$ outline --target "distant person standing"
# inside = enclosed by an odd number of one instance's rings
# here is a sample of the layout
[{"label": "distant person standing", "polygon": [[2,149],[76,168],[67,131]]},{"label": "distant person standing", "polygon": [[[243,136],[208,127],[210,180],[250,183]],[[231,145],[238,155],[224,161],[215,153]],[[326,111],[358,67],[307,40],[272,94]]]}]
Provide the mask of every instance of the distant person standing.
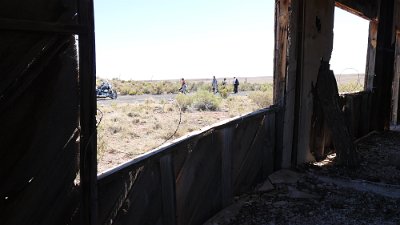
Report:
[{"label": "distant person standing", "polygon": [[222,85],[224,89],[226,85],[226,78],[224,78],[222,82]]},{"label": "distant person standing", "polygon": [[186,83],[183,77],[181,80],[181,88],[179,90],[181,93],[186,94],[187,90],[186,91],[187,87]]},{"label": "distant person standing", "polygon": [[215,95],[218,91],[218,83],[216,78],[214,77],[216,76],[213,76],[212,85],[212,90]]},{"label": "distant person standing", "polygon": [[239,81],[238,80],[235,76],[233,80],[234,92],[235,94],[239,92],[238,91]]}]

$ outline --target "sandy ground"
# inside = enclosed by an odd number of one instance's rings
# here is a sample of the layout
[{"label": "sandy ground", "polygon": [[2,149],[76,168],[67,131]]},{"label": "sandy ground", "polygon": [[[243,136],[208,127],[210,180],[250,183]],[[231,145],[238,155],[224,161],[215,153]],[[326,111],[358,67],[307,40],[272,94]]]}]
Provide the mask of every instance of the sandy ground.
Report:
[{"label": "sandy ground", "polygon": [[235,97],[233,102],[227,99],[221,103],[221,108],[217,111],[201,111],[189,109],[181,113],[175,99],[175,95],[154,95],[122,96],[115,100],[104,99],[98,100],[98,121],[101,121],[98,128],[98,169],[99,173],[135,158],[169,141],[185,135],[191,132],[229,118],[250,112],[256,109],[257,105],[250,100],[245,92],[240,92]]}]

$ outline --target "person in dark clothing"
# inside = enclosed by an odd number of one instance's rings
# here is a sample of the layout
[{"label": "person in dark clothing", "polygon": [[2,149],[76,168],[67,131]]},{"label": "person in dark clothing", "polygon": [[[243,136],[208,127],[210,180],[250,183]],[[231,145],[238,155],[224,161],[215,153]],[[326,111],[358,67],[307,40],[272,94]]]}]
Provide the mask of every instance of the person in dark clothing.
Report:
[{"label": "person in dark clothing", "polygon": [[212,90],[215,95],[218,91],[218,83],[216,78],[214,77],[216,76],[213,76],[212,85]]},{"label": "person in dark clothing", "polygon": [[234,92],[235,94],[239,92],[238,91],[239,81],[238,80],[235,76],[233,80]]}]

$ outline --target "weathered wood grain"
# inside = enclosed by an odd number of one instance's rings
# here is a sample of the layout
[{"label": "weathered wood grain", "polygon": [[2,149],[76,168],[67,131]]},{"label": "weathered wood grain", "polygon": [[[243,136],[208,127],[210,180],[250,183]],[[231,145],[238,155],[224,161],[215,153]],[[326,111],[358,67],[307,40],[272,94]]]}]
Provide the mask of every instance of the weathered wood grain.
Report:
[{"label": "weathered wood grain", "polygon": [[222,207],[225,207],[232,203],[233,199],[233,195],[232,172],[232,163],[233,153],[232,148],[234,129],[233,127],[229,127],[219,131],[219,136],[221,144],[222,152],[221,150],[222,156],[221,166],[222,168],[221,177]]},{"label": "weathered wood grain", "polygon": [[171,158],[171,155],[166,155],[161,158],[160,161],[161,184],[162,188],[162,193],[163,215],[163,225],[176,225],[176,202],[175,177],[173,171],[173,166]]}]

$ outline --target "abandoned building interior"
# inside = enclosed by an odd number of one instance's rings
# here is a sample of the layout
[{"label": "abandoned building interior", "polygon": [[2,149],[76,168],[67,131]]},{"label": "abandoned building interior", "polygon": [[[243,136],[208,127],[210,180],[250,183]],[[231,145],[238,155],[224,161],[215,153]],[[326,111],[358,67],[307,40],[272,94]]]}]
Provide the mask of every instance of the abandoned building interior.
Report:
[{"label": "abandoned building interior", "polygon": [[[386,133],[399,123],[400,63],[400,0],[275,0],[274,105],[173,141],[170,145],[164,146],[101,174],[97,174],[96,143],[95,48],[93,8],[93,0],[52,0],[26,1],[1,1],[0,14],[1,44],[0,120],[2,127],[0,131],[1,176],[0,193],[0,223],[6,225],[35,224],[134,224],[195,225],[204,223],[218,212],[233,203],[237,196],[249,192],[273,173],[282,169],[295,169],[306,163],[322,160],[334,149],[336,153],[335,163],[341,168],[354,169],[362,164],[357,145],[375,134],[383,134],[383,138],[372,139],[379,145],[390,138],[396,141],[400,136]],[[370,21],[365,76],[364,91],[339,96],[330,63],[333,45],[333,27],[335,6]],[[393,196],[400,191],[393,186]]]}]

